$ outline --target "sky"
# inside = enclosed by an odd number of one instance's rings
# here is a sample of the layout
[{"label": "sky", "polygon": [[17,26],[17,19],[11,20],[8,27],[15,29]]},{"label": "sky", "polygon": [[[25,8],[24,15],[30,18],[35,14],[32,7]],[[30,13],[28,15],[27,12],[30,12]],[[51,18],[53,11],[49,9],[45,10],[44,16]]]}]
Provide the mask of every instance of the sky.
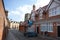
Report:
[{"label": "sky", "polygon": [[49,0],[4,0],[5,9],[8,10],[8,16],[9,20],[20,22],[20,21],[24,21],[25,15],[27,13],[31,13],[32,7],[34,3],[36,7],[36,11],[39,7],[42,7],[46,5],[51,1]]}]

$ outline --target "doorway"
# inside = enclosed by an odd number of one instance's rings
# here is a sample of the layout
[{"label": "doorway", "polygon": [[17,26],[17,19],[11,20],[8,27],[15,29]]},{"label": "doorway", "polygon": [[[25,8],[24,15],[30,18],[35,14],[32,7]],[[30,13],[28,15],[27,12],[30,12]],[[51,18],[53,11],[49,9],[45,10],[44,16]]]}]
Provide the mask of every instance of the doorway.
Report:
[{"label": "doorway", "polygon": [[57,26],[58,37],[60,37],[60,26]]},{"label": "doorway", "polygon": [[37,33],[39,33],[39,27],[37,27]]}]

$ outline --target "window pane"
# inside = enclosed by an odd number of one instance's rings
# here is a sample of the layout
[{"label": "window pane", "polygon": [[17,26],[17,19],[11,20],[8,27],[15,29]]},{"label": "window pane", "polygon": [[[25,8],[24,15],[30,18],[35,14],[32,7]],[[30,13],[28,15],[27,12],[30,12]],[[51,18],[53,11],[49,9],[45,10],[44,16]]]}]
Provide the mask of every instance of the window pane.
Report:
[{"label": "window pane", "polygon": [[56,9],[57,15],[60,15],[60,7],[57,7],[57,11]]},{"label": "window pane", "polygon": [[48,28],[48,32],[53,32],[53,24],[51,23],[49,23]]}]

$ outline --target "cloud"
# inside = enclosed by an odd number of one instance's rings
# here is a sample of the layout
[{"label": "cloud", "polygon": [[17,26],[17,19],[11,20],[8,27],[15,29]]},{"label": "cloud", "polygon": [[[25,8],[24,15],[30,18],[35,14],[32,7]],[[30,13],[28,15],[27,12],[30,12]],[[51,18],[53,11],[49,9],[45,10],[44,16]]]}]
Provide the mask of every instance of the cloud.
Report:
[{"label": "cloud", "polygon": [[51,1],[49,0],[36,0],[35,6],[36,4],[36,9],[39,9],[37,8],[42,7],[46,5]]},{"label": "cloud", "polygon": [[[9,17],[13,19],[13,20],[20,21],[24,21],[25,15],[27,13],[31,13],[32,7],[32,3],[31,5],[25,4],[25,5],[17,7],[15,10],[11,10],[9,13]],[[37,8],[42,7],[48,4],[50,0],[49,1],[47,0],[35,0],[35,1],[34,5],[35,4],[36,5],[36,9],[39,9]],[[34,0],[31,0],[33,1],[34,1]],[[10,17],[11,16],[13,17]]]},{"label": "cloud", "polygon": [[[19,6],[18,8],[16,8],[16,10],[13,10],[9,12],[9,17],[12,18],[12,20],[16,20],[16,21],[24,21],[24,18],[26,13],[30,13],[32,9],[32,6],[31,5],[23,5],[23,6]],[[17,17],[18,16],[18,18]],[[10,16],[11,16],[11,17]],[[13,17],[12,16],[13,16]],[[18,20],[19,19],[19,20]]]}]

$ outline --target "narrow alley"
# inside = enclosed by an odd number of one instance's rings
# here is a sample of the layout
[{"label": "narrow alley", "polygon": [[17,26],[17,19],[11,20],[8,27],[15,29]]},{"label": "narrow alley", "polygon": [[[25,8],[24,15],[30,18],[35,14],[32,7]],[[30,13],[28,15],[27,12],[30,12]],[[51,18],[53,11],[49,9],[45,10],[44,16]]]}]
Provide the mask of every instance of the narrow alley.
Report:
[{"label": "narrow alley", "polygon": [[60,40],[60,0],[32,0],[34,1],[30,0],[0,0],[0,40]]}]

